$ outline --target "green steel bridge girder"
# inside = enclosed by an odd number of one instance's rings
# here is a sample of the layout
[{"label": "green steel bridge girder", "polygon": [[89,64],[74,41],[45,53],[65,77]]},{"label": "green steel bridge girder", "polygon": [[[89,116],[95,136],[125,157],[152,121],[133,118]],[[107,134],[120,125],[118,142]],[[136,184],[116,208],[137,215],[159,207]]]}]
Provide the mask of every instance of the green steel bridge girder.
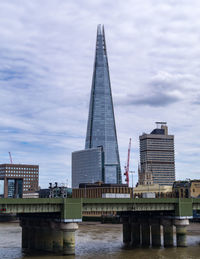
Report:
[{"label": "green steel bridge girder", "polygon": [[179,217],[192,217],[193,213],[193,210],[200,210],[200,199],[190,199],[160,198],[137,199],[113,198],[84,199],[64,198],[55,198],[21,199],[0,199],[0,214],[9,214],[16,213],[21,214],[48,213],[58,213],[61,220],[65,222],[81,221],[82,217],[82,212],[88,212],[92,211],[103,212],[111,211],[122,212],[130,211],[141,212],[151,212],[155,211],[170,212],[174,213],[174,216]]}]

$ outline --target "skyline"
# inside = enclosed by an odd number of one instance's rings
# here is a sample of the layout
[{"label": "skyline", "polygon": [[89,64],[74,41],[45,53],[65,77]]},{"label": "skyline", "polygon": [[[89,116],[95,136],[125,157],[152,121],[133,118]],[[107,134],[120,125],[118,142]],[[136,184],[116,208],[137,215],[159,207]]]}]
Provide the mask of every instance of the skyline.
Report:
[{"label": "skyline", "polygon": [[[175,153],[176,179],[199,178],[199,161],[200,143],[198,142],[200,129],[199,116],[199,98],[200,94],[199,85],[200,50],[199,45],[200,37],[198,17],[200,10],[200,3],[193,0],[189,3],[184,0],[178,3],[168,0],[163,3],[154,4],[153,0],[146,0],[142,2],[136,0],[124,2],[89,1],[68,1],[60,0],[39,2],[13,1],[0,2],[0,96],[1,100],[0,119],[0,163],[9,163],[9,150],[12,155],[13,163],[40,164],[40,183],[41,187],[47,187],[49,182],[55,181],[69,183],[71,179],[71,151],[83,149],[85,139],[94,57],[96,30],[98,24],[104,24],[105,30],[111,82],[122,173],[126,162],[129,138],[132,138],[130,170],[137,170],[139,159],[139,136],[143,132],[150,133],[154,128],[154,121],[167,121],[169,133],[175,135]],[[138,179],[134,175],[134,185]]]}]

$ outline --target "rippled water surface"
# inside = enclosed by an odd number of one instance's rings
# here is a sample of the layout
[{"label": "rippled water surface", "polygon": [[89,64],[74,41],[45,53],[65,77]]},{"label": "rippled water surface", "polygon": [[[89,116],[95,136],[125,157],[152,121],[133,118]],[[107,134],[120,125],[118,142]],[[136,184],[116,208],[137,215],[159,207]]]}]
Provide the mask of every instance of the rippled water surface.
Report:
[{"label": "rippled water surface", "polygon": [[176,259],[193,259],[200,258],[200,224],[191,224],[188,230],[187,242],[189,246],[186,248],[163,248],[156,249],[148,248],[144,249],[140,248],[131,250],[124,249],[122,241],[122,226],[109,224],[104,225],[96,223],[83,223],[79,225],[79,229],[76,233],[76,256],[58,256],[50,254],[44,254],[40,252],[34,253],[33,252],[29,253],[22,251],[21,246],[21,227],[16,223],[0,223],[0,259],[56,259],[89,258],[101,259],[102,258],[120,259],[124,258],[131,259],[129,258],[150,259],[161,259],[165,258]]}]

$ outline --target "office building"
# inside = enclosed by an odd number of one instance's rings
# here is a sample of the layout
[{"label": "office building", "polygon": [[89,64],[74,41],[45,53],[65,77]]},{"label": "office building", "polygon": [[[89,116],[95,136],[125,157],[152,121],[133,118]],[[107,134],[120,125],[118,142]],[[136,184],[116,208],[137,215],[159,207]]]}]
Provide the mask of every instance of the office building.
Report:
[{"label": "office building", "polygon": [[104,177],[103,175],[104,169],[104,154],[103,149],[102,147],[98,147],[96,148],[92,148],[74,152],[72,154],[72,178],[73,188],[78,188],[80,183],[93,183],[98,181],[102,181]]},{"label": "office building", "polygon": [[147,172],[152,172],[153,183],[161,185],[172,185],[175,180],[175,169],[174,146],[174,136],[168,134],[168,128],[165,122],[157,122],[157,128],[155,129],[149,134],[144,133],[139,137],[140,141],[140,164],[141,170],[139,176],[139,182],[143,181],[141,176]]},{"label": "office building", "polygon": [[22,198],[22,197],[27,195],[27,196],[38,191],[38,184],[39,166],[37,165],[14,164],[13,164],[1,164],[0,167],[0,197],[9,198]]},{"label": "office building", "polygon": [[[110,80],[107,54],[104,29],[100,24],[97,29],[97,34],[96,49],[94,65],[89,111],[85,147],[85,151],[81,151],[72,154],[72,187],[78,187],[78,183],[82,182],[83,177],[86,182],[102,181],[106,183],[111,183],[116,184],[121,183],[121,173],[117,138],[112,97]],[[101,146],[102,152],[97,148]],[[86,159],[87,155],[89,155],[90,159]],[[93,166],[96,162],[99,163],[95,166]],[[90,161],[94,158],[94,162]],[[102,156],[103,158],[103,165],[102,162]]]}]

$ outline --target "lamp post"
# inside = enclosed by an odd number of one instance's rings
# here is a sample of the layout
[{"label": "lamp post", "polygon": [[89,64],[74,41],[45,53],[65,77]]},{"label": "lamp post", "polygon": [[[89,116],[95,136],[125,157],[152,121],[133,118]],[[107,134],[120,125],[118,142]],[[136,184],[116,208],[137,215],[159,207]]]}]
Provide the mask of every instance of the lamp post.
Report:
[{"label": "lamp post", "polygon": [[[86,184],[85,182],[84,194],[84,198],[86,198]],[[86,180],[88,175],[87,174],[84,175],[85,177]]]},{"label": "lamp post", "polygon": [[133,183],[133,174],[136,172],[134,171],[129,171],[130,174],[132,174],[132,197],[134,197],[133,194],[134,196]]}]

